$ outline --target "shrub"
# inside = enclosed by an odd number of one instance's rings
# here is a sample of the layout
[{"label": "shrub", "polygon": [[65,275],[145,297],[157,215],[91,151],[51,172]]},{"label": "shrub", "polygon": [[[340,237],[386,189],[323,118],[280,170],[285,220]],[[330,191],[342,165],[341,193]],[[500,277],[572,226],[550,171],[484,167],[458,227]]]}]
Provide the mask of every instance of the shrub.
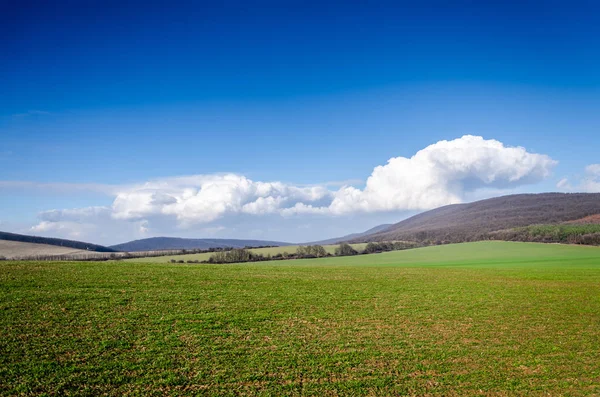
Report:
[{"label": "shrub", "polygon": [[357,255],[358,253],[353,247],[346,243],[341,243],[335,250],[335,255],[338,256],[348,256]]},{"label": "shrub", "polygon": [[382,250],[379,244],[378,243],[370,242],[365,246],[364,253],[368,253],[367,254],[379,252]]},{"label": "shrub", "polygon": [[254,254],[250,251],[246,249],[233,249],[229,251],[225,251],[217,252],[210,257],[208,261],[210,263],[233,263],[246,262],[260,260],[264,260],[264,256],[262,254],[260,255]]},{"label": "shrub", "polygon": [[307,246],[301,246],[297,248],[296,255],[299,258],[314,258],[323,257],[327,256],[327,252],[322,245],[309,245]]}]

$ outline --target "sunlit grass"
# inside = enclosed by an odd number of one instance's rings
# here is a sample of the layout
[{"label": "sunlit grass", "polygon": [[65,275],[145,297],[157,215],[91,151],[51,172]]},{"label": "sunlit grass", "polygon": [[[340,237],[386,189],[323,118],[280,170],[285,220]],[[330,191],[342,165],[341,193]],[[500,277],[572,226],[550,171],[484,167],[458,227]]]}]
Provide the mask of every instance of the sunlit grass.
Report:
[{"label": "sunlit grass", "polygon": [[491,242],[451,245],[352,257],[268,262],[234,265],[201,265],[115,262],[89,263],[4,262],[0,264],[0,394],[5,395],[393,395],[595,395],[600,392],[600,248],[519,243]]}]

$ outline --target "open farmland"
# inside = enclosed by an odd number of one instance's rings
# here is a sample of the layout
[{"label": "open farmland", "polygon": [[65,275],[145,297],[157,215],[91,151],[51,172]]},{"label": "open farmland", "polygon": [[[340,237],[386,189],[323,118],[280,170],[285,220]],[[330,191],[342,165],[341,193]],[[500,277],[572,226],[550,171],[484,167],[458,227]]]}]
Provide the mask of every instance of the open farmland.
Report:
[{"label": "open farmland", "polygon": [[167,250],[153,251],[133,252],[129,253],[125,252],[102,252],[78,249],[70,247],[66,247],[55,245],[44,244],[5,240],[0,240],[0,257],[5,259],[22,260],[43,260],[64,261],[95,260],[106,260],[125,257],[138,256],[144,258],[155,256],[175,255],[181,250]]},{"label": "open farmland", "polygon": [[[124,259],[126,260],[124,261],[154,263],[166,263],[172,260],[181,261],[204,261],[209,259],[215,252],[206,252],[204,253],[171,255],[152,257],[145,257]],[[265,256],[270,255],[282,254],[286,252],[290,254],[295,253],[299,246],[297,245],[292,245],[290,246],[286,246],[248,249],[253,253],[265,255]],[[327,252],[333,255],[339,244],[334,244],[330,245],[323,245],[323,246]],[[368,243],[350,244],[355,250],[363,250]]]},{"label": "open farmland", "polygon": [[86,253],[88,251],[76,249],[69,247],[64,247],[53,245],[32,243],[16,241],[0,240],[0,256],[9,259],[31,256],[42,255],[69,255]]},{"label": "open farmland", "polygon": [[315,395],[387,396],[392,395],[597,395],[600,388],[600,247],[590,247],[501,242],[483,242],[430,247],[371,255],[227,265],[109,262],[94,263],[52,262],[0,262],[0,395]]}]

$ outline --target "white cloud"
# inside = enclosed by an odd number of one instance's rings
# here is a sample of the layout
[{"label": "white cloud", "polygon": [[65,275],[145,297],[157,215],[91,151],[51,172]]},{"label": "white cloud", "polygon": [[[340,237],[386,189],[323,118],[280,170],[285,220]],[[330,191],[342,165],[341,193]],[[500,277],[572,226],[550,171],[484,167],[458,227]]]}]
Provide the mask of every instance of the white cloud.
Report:
[{"label": "white cloud", "polygon": [[38,216],[42,221],[51,222],[67,221],[78,222],[84,222],[88,220],[95,220],[99,218],[105,218],[110,216],[110,208],[99,206],[89,207],[72,209],[52,210],[44,211],[38,214]]},{"label": "white cloud", "polygon": [[585,171],[588,176],[599,178],[600,176],[600,164],[592,164],[587,166],[586,165]]},{"label": "white cloud", "polygon": [[556,186],[561,190],[565,190],[568,191],[572,190],[572,187],[568,179],[569,178],[562,178],[557,184]]},{"label": "white cloud", "polygon": [[284,184],[280,182],[255,182],[243,176],[234,174],[219,174],[215,175],[202,175],[172,178],[153,181],[130,188],[117,194],[112,206],[112,215],[115,219],[136,220],[156,216],[173,217],[183,226],[188,225],[208,223],[228,215],[241,213],[255,215],[271,214],[298,203],[313,203],[320,204],[324,201],[331,201],[332,193],[322,186],[298,187]]},{"label": "white cloud", "polygon": [[411,158],[399,157],[390,159],[386,165],[376,167],[367,181],[365,189],[361,190],[351,187],[346,187],[339,190],[331,206],[332,213],[342,213],[360,211],[421,210],[433,208],[462,201],[466,193],[482,188],[511,188],[540,181],[548,176],[556,161],[545,155],[528,153],[523,147],[507,147],[497,140],[486,140],[477,136],[463,136],[462,138],[449,141],[441,141],[418,152]]},{"label": "white cloud", "polygon": [[591,164],[585,167],[585,168],[583,177],[575,178],[579,182],[575,185],[571,184],[568,178],[564,178],[560,180],[557,184],[557,188],[563,191],[573,192],[573,191],[594,193],[595,192],[600,192],[600,164]]},{"label": "white cloud", "polygon": [[[500,192],[540,181],[549,176],[556,162],[547,155],[530,153],[521,147],[508,147],[496,140],[486,140],[481,137],[467,135],[455,140],[438,142],[423,149],[410,158],[400,157],[391,158],[385,165],[375,167],[362,189],[349,185],[332,190],[324,185],[298,186],[277,182],[253,181],[244,176],[235,174],[196,175],[158,179],[135,185],[121,186],[100,186],[103,192],[113,193],[114,199],[111,206],[68,210],[54,210],[41,213],[37,231],[76,229],[73,224],[88,225],[112,223],[122,225],[135,224],[135,235],[148,235],[166,230],[199,229],[221,231],[225,224],[235,224],[234,218],[284,217],[288,219],[304,215],[335,216],[356,214],[423,210],[460,202],[483,190]],[[590,173],[600,171],[592,166]]]},{"label": "white cloud", "polygon": [[51,235],[56,235],[67,238],[74,239],[78,239],[97,231],[100,226],[110,219],[110,209],[107,207],[88,207],[84,208],[45,211],[38,214],[40,221],[37,225],[31,227],[30,232],[34,234]]},{"label": "white cloud", "polygon": [[41,222],[28,229],[29,234],[59,237],[78,240],[84,240],[95,243],[113,242],[130,240],[132,238],[138,238],[148,236],[148,221],[120,221],[112,218],[112,211],[110,207],[87,207],[73,209],[44,211],[37,215]]},{"label": "white cloud", "polygon": [[103,184],[85,183],[43,183],[27,181],[0,181],[0,190],[31,190],[56,193],[61,194],[69,194],[87,192],[99,193],[103,195],[113,196],[124,188],[124,186]]},{"label": "white cloud", "polygon": [[585,176],[582,182],[581,186],[581,190],[585,192],[600,192],[600,164],[590,164],[585,169]]}]

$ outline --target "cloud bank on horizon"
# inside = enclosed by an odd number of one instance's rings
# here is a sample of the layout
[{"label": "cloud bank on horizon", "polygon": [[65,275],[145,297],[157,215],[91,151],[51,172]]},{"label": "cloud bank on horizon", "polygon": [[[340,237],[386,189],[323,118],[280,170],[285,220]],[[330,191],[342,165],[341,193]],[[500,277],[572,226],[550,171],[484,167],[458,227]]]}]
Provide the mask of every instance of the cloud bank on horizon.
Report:
[{"label": "cloud bank on horizon", "polygon": [[[277,216],[287,218],[310,214],[325,216],[340,216],[381,212],[426,210],[445,205],[463,202],[467,196],[481,189],[505,190],[536,183],[548,177],[557,162],[547,155],[531,153],[522,147],[509,147],[498,141],[477,136],[466,135],[458,139],[440,141],[421,150],[411,157],[393,157],[386,164],[375,167],[362,188],[346,185],[334,191],[325,186],[296,186],[280,182],[254,181],[242,175],[234,174],[197,175],[159,179],[136,185],[117,187],[112,186],[107,193],[114,197],[112,204],[107,206],[46,211],[39,214],[40,222],[31,228],[31,232],[56,234],[72,238],[83,238],[99,227],[119,227],[128,229],[135,237],[144,237],[149,230],[159,231],[162,225],[183,229],[201,226],[221,230],[224,226],[216,224],[222,220],[238,216]],[[588,170],[596,176],[600,175],[600,168],[595,165]]]}]

